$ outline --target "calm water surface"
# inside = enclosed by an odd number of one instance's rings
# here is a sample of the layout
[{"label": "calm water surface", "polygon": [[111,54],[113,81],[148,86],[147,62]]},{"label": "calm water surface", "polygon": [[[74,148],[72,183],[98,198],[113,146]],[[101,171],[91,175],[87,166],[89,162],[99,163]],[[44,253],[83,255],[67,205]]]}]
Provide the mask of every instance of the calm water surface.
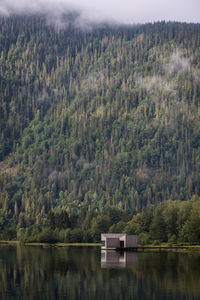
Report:
[{"label": "calm water surface", "polygon": [[165,300],[182,299],[187,300],[200,299],[200,254],[172,253],[131,253],[101,252],[100,247],[72,247],[62,248],[15,246],[0,246],[0,299],[50,299],[79,299],[83,300],[114,299],[132,299]]}]

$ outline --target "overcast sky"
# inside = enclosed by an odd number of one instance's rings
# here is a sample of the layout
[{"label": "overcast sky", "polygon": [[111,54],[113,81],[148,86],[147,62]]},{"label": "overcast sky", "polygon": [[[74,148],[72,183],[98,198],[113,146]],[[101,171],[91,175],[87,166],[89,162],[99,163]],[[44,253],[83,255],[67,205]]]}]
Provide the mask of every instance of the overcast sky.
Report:
[{"label": "overcast sky", "polygon": [[48,12],[49,14],[59,16],[63,11],[77,9],[81,14],[81,18],[91,21],[95,21],[99,22],[104,21],[115,21],[123,23],[144,23],[164,20],[169,21],[196,22],[200,23],[200,0],[70,0],[0,0],[0,13],[7,15],[11,12],[19,13],[30,12]]}]

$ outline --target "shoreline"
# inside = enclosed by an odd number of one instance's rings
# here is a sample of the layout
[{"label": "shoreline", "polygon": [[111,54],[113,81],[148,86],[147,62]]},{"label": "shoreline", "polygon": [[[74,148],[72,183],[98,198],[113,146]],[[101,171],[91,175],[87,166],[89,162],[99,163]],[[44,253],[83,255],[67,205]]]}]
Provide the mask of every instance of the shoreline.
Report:
[{"label": "shoreline", "polygon": [[0,246],[3,245],[13,245],[30,246],[38,246],[55,247],[62,247],[77,246],[92,247],[99,246],[99,247],[103,245],[100,243],[48,243],[32,242],[28,242],[12,241],[0,240]]},{"label": "shoreline", "polygon": [[[200,252],[200,245],[190,245],[174,246],[170,246],[166,244],[163,244],[159,245],[138,245],[138,249],[134,252],[152,252],[150,251],[157,252]],[[0,246],[14,246],[18,245],[23,246],[32,246],[53,247],[69,247],[73,246],[80,247],[101,247],[103,243],[53,243],[27,242],[14,241],[0,240]],[[131,249],[125,249],[124,251],[131,251]],[[119,251],[123,251],[124,250],[122,249],[118,249]]]}]

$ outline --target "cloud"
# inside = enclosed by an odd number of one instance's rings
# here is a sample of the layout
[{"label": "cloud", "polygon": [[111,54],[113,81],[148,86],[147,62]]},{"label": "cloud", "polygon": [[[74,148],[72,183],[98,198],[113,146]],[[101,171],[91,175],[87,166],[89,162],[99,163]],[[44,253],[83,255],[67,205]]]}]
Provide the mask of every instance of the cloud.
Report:
[{"label": "cloud", "polygon": [[179,48],[175,49],[170,59],[170,61],[169,63],[164,65],[165,73],[173,77],[177,75],[179,73],[189,73],[194,79],[199,80],[200,78],[200,69],[193,67],[192,63],[191,62],[192,59],[187,56],[187,51],[182,49],[177,49]]},{"label": "cloud", "polygon": [[147,90],[147,92],[151,92],[155,94],[157,93],[158,94],[163,91],[167,93],[171,93],[173,94],[175,93],[175,89],[174,85],[170,82],[165,80],[162,76],[155,75],[151,77],[149,76],[144,78],[140,77],[137,78],[136,81],[139,86]]},{"label": "cloud", "polygon": [[81,89],[94,89],[99,86],[102,82],[104,78],[104,74],[101,72],[93,72],[89,74],[86,78],[82,80],[81,85]]},{"label": "cloud", "polygon": [[191,71],[191,66],[189,58],[186,55],[185,51],[184,51],[180,49],[176,49],[173,53],[171,57],[170,62],[165,66],[166,72],[170,74],[170,75],[174,75],[180,72],[186,73]]},{"label": "cloud", "polygon": [[77,11],[79,16],[77,19],[82,25],[83,21],[87,23],[93,22],[98,23],[107,21],[128,24],[143,23],[164,20],[169,21],[200,22],[200,0],[161,0],[114,0],[57,0],[0,0],[0,14],[7,15],[14,13],[20,14],[23,13],[44,13],[49,15],[54,19],[60,20],[60,18],[64,13],[68,13],[73,11]]},{"label": "cloud", "polygon": [[164,58],[164,56],[160,62],[163,68],[163,76],[156,74],[152,76],[142,77],[140,76],[136,77],[136,84],[141,88],[145,89],[149,94],[153,94],[155,96],[160,96],[163,92],[171,96],[176,96],[178,87],[175,82],[173,78],[179,74],[189,74],[189,76],[195,80],[200,81],[200,69],[192,65],[192,58],[187,56],[187,51],[184,49],[176,48],[171,55],[168,63],[166,63]]}]

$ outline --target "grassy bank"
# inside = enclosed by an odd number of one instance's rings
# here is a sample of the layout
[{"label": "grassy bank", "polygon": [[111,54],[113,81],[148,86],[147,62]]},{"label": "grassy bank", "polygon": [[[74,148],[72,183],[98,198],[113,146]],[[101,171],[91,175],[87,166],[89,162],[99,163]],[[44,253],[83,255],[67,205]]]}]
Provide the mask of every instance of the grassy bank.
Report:
[{"label": "grassy bank", "polygon": [[77,246],[85,246],[89,247],[96,246],[100,246],[103,244],[99,243],[41,243],[37,242],[33,243],[16,241],[10,241],[2,240],[1,242],[0,240],[0,245],[17,245],[34,246],[47,246],[60,247]]},{"label": "grassy bank", "polygon": [[[187,252],[200,251],[200,245],[174,245],[166,244],[163,244],[159,245],[138,245],[138,251],[141,252],[146,251],[158,251],[156,252],[162,251],[166,251]],[[37,242],[33,243],[26,242],[14,241],[0,240],[0,245],[15,245],[34,246],[53,247],[67,247],[71,246],[92,247],[96,246],[100,247],[103,245],[100,243],[41,243]]]}]

